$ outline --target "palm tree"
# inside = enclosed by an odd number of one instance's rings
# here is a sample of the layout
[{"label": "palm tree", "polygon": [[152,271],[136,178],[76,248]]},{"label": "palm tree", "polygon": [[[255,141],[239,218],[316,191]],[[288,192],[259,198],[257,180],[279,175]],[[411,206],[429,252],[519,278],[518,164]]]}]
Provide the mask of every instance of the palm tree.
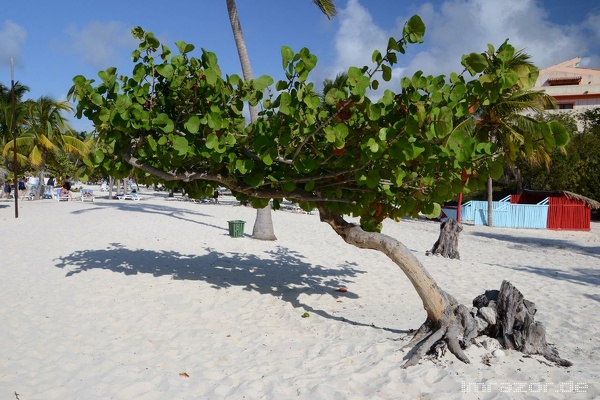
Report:
[{"label": "palm tree", "polygon": [[[12,117],[12,89],[1,83],[0,84],[0,144],[3,148],[8,141],[12,139],[11,125],[10,120]],[[28,86],[23,85],[17,81],[14,86],[16,109],[17,117],[25,115],[23,103],[22,99],[26,92],[30,90]],[[21,123],[25,122],[21,118]],[[16,121],[20,121],[18,117]]]},{"label": "palm tree", "polygon": [[[532,87],[535,80],[537,68],[529,61],[530,56],[520,51],[516,51],[508,61],[504,61],[508,67],[523,78],[510,90],[502,94],[500,98],[492,104],[480,107],[476,130],[476,134],[486,137],[490,141],[496,143],[500,152],[505,156],[509,166],[512,166],[517,158],[524,158],[541,165],[547,165],[551,160],[542,140],[531,140],[531,138],[542,138],[543,134],[544,123],[535,119],[533,114],[551,108],[555,108],[555,100],[544,92],[528,90],[528,87]],[[487,188],[488,212],[488,226],[493,226],[492,214],[493,206],[493,195],[492,178],[488,175]],[[530,141],[534,144],[530,149],[523,149],[523,144]]]},{"label": "palm tree", "polygon": [[[234,37],[242,69],[244,80],[251,80],[253,77],[250,60],[247,51],[238,14],[235,0],[226,0],[227,8]],[[262,240],[276,240],[273,227],[271,215],[271,205],[261,209],[257,209],[257,214],[253,230],[252,238]],[[311,0],[312,3],[319,7],[322,12],[330,19],[337,13],[337,9],[334,4],[333,0]],[[252,123],[258,119],[258,110],[256,106],[250,106],[250,118]]]},{"label": "palm tree", "polygon": [[[27,104],[26,127],[17,139],[17,156],[21,163],[27,163],[39,171],[40,184],[43,182],[48,156],[62,151],[79,156],[85,156],[89,150],[89,145],[72,134],[72,130],[62,115],[63,112],[73,112],[72,106],[68,102],[62,101],[56,101],[44,95],[36,101],[29,101]],[[4,156],[13,151],[13,142],[8,142],[4,148]],[[41,196],[41,184],[35,197]]]},{"label": "palm tree", "polygon": [[329,79],[325,79],[323,82],[323,87],[321,95],[321,100],[325,103],[325,97],[327,93],[330,89],[335,88],[341,90],[347,91],[345,86],[348,79],[348,75],[347,72],[339,72],[333,80]]}]

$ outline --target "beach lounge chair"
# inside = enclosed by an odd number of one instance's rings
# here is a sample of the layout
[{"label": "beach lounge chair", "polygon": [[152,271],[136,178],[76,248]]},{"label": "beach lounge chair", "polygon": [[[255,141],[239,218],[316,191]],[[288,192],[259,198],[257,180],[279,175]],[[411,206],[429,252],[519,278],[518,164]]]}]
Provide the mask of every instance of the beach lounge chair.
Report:
[{"label": "beach lounge chair", "polygon": [[42,194],[42,198],[45,199],[52,199],[54,196],[54,186],[49,185],[45,185],[47,186],[44,186],[44,193]]},{"label": "beach lounge chair", "polygon": [[139,201],[140,199],[140,197],[138,195],[136,190],[133,190],[133,191],[125,195],[122,194],[118,195],[118,198],[122,200],[128,200]]},{"label": "beach lounge chair", "polygon": [[139,201],[140,199],[137,193],[132,193],[125,195],[121,198],[124,200],[128,200]]},{"label": "beach lounge chair", "polygon": [[84,202],[88,201],[93,202],[94,202],[95,197],[92,189],[81,189],[81,201]]},{"label": "beach lounge chair", "polygon": [[71,197],[67,195],[68,196],[61,196],[61,188],[56,188],[54,192],[54,197],[58,202],[63,201],[70,201],[71,199]]}]

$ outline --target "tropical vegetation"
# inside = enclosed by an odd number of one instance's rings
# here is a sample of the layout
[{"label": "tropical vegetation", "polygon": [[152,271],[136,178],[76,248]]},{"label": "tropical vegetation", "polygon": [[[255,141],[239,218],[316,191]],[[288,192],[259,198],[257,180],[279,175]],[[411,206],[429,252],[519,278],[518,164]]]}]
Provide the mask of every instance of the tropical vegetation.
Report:
[{"label": "tropical vegetation", "polygon": [[[90,140],[84,136],[75,132],[65,120],[65,115],[73,114],[73,107],[64,101],[57,101],[47,96],[43,96],[36,100],[24,100],[25,95],[29,88],[18,83],[15,86],[15,111],[16,155],[14,151],[15,143],[13,136],[12,113],[12,89],[0,83],[0,142],[2,150],[1,157],[6,166],[11,165],[10,171],[14,170],[12,165],[15,155],[21,172],[30,172],[39,175],[41,182],[47,174],[60,175],[73,174],[76,170],[77,164],[90,151]],[[41,189],[40,184],[37,195],[39,198]]]},{"label": "tropical vegetation", "polygon": [[[412,253],[396,239],[380,233],[383,219],[438,214],[441,202],[451,199],[456,193],[485,187],[488,176],[501,177],[504,165],[514,161],[514,153],[502,151],[496,142],[477,136],[473,111],[496,102],[504,93],[533,80],[534,69],[513,69],[507,61],[516,53],[510,44],[463,56],[464,73],[430,77],[421,72],[401,80],[402,91],[395,93],[387,89],[379,100],[370,100],[366,91],[378,88],[380,80],[390,80],[393,66],[409,44],[421,42],[426,28],[418,15],[406,22],[401,39],[390,38],[386,50],[373,52],[373,67],[349,67],[343,88],[328,88],[323,100],[308,77],[318,60],[306,47],[297,52],[283,46],[281,53],[286,78],[276,82],[266,75],[248,81],[236,75],[222,75],[216,54],[204,49],[195,57],[193,44],[177,41],[177,53],[138,26],[131,31],[140,44],[132,53],[133,67],[131,76],[119,75],[114,67],[99,72],[100,82],[77,75],[68,97],[77,102],[76,117],[91,119],[105,148],[97,151],[87,162],[98,165],[116,175],[127,176],[135,169],[145,174],[140,179],[157,180],[182,187],[190,197],[208,197],[217,185],[228,187],[237,198],[262,209],[271,199],[275,208],[283,198],[294,200],[307,210],[318,208],[321,219],[350,245],[384,252],[406,275],[422,300],[428,318],[419,331],[424,336],[408,365],[414,364],[435,343],[442,339],[459,359],[469,362],[460,346],[468,346],[473,338],[473,321],[469,311],[438,285]],[[551,121],[544,123],[543,137],[523,136],[523,147],[533,146],[532,141],[544,140],[550,152],[565,137],[562,125]],[[263,108],[254,122],[247,124],[242,111],[246,103]],[[345,216],[356,216],[360,224],[350,223]],[[465,170],[470,176],[466,183],[461,179]],[[268,92],[264,90],[273,84],[275,89]]]}]

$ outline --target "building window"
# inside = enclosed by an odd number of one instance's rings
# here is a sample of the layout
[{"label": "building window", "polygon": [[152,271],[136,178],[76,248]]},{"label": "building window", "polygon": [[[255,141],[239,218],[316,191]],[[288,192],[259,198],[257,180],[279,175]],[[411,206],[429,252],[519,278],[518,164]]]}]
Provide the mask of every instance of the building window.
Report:
[{"label": "building window", "polygon": [[574,103],[564,103],[562,104],[558,104],[558,109],[563,110],[570,110],[574,109]]},{"label": "building window", "polygon": [[576,76],[574,77],[561,77],[549,78],[547,81],[550,86],[556,86],[575,85],[579,85],[581,81],[582,77],[580,76]]}]

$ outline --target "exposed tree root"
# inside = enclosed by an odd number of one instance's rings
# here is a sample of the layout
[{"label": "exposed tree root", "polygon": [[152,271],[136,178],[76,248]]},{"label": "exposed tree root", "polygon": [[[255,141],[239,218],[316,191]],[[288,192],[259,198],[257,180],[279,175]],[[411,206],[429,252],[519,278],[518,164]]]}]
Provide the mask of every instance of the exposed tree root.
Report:
[{"label": "exposed tree root", "polygon": [[407,361],[402,367],[405,368],[416,365],[420,360],[437,342],[443,338],[446,332],[447,328],[443,327],[425,337],[425,340],[419,345],[415,349],[414,353]]},{"label": "exposed tree root", "polygon": [[546,342],[544,326],[539,322],[534,322],[535,304],[525,299],[522,294],[508,281],[504,281],[499,291],[491,290],[473,300],[474,308],[470,309],[461,304],[450,306],[444,313],[441,323],[437,328],[431,320],[427,320],[418,330],[411,341],[404,348],[414,346],[414,352],[402,367],[405,368],[416,365],[425,355],[433,351],[442,344],[447,345],[449,351],[466,364],[470,362],[463,350],[469,347],[477,336],[488,336],[499,339],[505,348],[519,351],[526,355],[541,355],[556,365],[567,367],[573,365],[570,361],[560,358],[556,349]]}]

